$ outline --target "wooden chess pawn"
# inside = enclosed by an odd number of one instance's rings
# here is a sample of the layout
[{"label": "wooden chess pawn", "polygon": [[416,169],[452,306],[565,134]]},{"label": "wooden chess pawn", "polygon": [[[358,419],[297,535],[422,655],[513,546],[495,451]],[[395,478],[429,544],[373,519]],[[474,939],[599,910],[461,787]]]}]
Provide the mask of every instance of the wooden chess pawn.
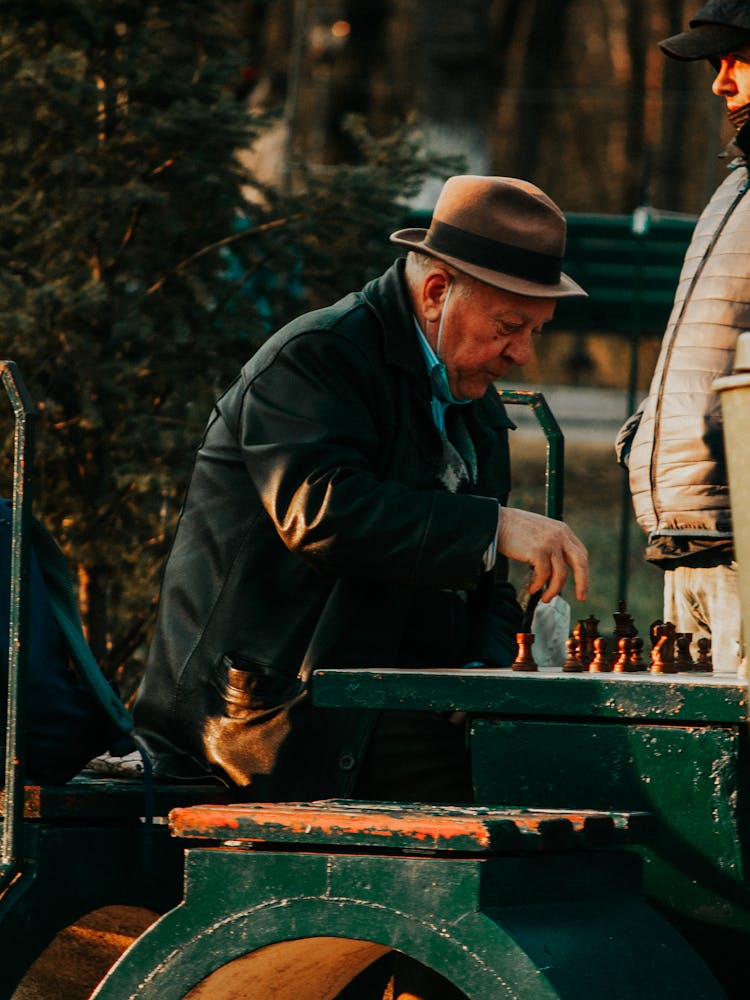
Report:
[{"label": "wooden chess pawn", "polygon": [[677,650],[675,658],[675,667],[678,672],[689,672],[694,670],[694,663],[690,651],[690,646],[692,639],[692,633],[676,633],[676,644]]},{"label": "wooden chess pawn", "polygon": [[631,665],[631,653],[632,641],[630,637],[626,635],[621,635],[617,643],[618,654],[616,659],[612,668],[614,672],[630,672],[632,668]]},{"label": "wooden chess pawn", "polygon": [[584,668],[579,656],[579,642],[575,635],[571,635],[566,641],[567,657],[562,667],[562,672],[583,672]]},{"label": "wooden chess pawn", "polygon": [[713,669],[711,654],[711,640],[706,637],[702,637],[697,640],[697,654],[693,669],[697,671],[706,672],[711,672]]},{"label": "wooden chess pawn", "polygon": [[512,665],[512,670],[524,672],[534,672],[538,671],[538,666],[534,660],[531,648],[534,642],[535,637],[533,633],[517,633],[516,636],[518,650],[516,658]]},{"label": "wooden chess pawn", "polygon": [[648,669],[642,655],[643,645],[643,639],[636,635],[631,641],[630,663],[629,672],[642,672]]},{"label": "wooden chess pawn", "polygon": [[612,668],[607,656],[606,640],[602,636],[597,636],[593,641],[594,655],[589,666],[589,672],[609,672]]}]

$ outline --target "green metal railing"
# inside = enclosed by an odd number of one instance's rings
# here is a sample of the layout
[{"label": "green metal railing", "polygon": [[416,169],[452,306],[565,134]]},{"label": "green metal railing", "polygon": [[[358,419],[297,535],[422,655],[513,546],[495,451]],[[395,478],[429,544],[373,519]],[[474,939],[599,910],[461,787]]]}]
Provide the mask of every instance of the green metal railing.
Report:
[{"label": "green metal railing", "polygon": [[[563,514],[564,481],[564,436],[543,394],[539,391],[502,389],[497,391],[503,403],[530,406],[546,438],[546,464],[545,515],[551,518],[562,520]],[[527,632],[531,630],[534,613],[543,592],[539,590],[530,596],[525,608],[521,631]]]},{"label": "green metal railing", "polygon": [[28,640],[28,594],[35,413],[15,363],[3,360],[0,364],[0,378],[13,410],[15,419],[14,434],[12,534],[6,717],[4,815],[0,864],[0,891],[10,884],[20,871],[23,854],[23,830]]},{"label": "green metal railing", "polygon": [[538,391],[502,389],[497,391],[503,403],[530,406],[546,437],[546,478],[545,515],[562,521],[563,514],[564,482],[564,436],[543,394]]}]

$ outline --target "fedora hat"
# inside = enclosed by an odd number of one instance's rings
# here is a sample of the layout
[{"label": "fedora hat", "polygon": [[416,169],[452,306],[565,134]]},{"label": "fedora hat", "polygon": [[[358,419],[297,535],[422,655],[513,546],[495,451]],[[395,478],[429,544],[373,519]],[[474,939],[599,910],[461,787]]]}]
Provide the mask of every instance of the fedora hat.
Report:
[{"label": "fedora hat", "polygon": [[706,58],[717,64],[719,56],[750,44],[750,4],[745,0],[709,0],[695,15],[689,22],[689,30],[670,37],[658,43],[661,50],[667,55],[679,60],[690,61]]},{"label": "fedora hat", "polygon": [[515,178],[463,175],[448,178],[436,203],[429,229],[404,229],[391,234],[390,241],[442,260],[458,270],[491,286],[530,297],[555,298],[588,295],[579,285],[561,271],[566,235],[566,220],[558,206],[536,186]]}]

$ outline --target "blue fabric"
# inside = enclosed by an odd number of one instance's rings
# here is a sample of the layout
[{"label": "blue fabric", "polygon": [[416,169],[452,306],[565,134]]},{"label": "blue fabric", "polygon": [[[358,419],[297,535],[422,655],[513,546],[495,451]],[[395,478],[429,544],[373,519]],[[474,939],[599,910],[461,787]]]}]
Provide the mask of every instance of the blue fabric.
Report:
[{"label": "blue fabric", "polygon": [[[108,747],[110,724],[89,690],[72,668],[66,642],[57,622],[37,555],[32,547],[30,553],[29,580],[28,677],[26,721],[26,775],[29,780],[55,783],[67,781],[90,759]],[[7,677],[12,525],[11,505],[5,500],[0,500],[0,670]],[[3,729],[5,724],[5,702],[3,698],[2,709]]]},{"label": "blue fabric", "polygon": [[432,389],[432,413],[435,424],[442,434],[445,435],[445,411],[449,405],[467,405],[471,400],[457,400],[453,395],[450,389],[446,367],[430,345],[415,318],[415,323],[419,341],[427,366],[430,377]]}]

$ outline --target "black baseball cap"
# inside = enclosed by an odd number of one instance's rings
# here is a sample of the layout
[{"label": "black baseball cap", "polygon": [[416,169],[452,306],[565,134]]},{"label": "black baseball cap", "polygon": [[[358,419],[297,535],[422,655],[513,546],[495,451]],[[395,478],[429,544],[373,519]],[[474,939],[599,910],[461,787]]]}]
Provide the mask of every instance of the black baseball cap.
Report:
[{"label": "black baseball cap", "polygon": [[689,22],[689,30],[670,37],[658,43],[662,51],[670,57],[685,61],[704,59],[715,60],[720,56],[735,49],[750,45],[750,0],[709,0],[695,15]]}]

